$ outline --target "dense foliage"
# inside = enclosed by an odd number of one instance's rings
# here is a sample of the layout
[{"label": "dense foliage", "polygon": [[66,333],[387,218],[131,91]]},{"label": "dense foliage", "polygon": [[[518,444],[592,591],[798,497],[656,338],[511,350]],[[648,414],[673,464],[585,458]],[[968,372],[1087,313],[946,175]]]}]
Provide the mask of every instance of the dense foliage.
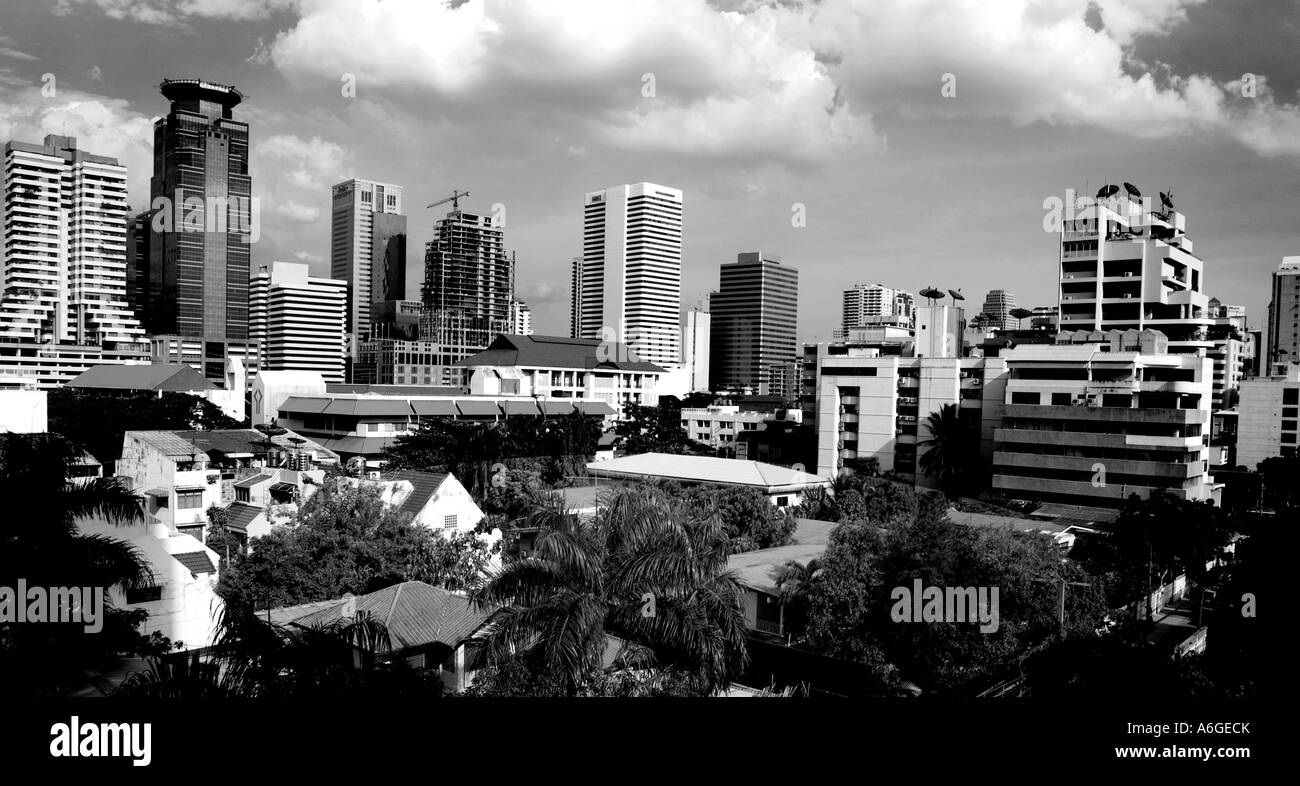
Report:
[{"label": "dense foliage", "polygon": [[238,557],[224,569],[217,589],[228,605],[261,609],[337,598],[349,592],[360,596],[405,581],[420,581],[450,589],[462,589],[476,581],[490,560],[490,549],[473,533],[458,533],[449,537],[411,523],[408,516],[385,506],[376,487],[327,484],[303,505],[293,525],[274,528],[270,535],[250,541],[251,554]]},{"label": "dense foliage", "polygon": [[108,467],[121,456],[124,432],[134,430],[206,430],[239,428],[242,424],[226,415],[220,408],[206,399],[185,393],[165,392],[160,395],[147,392],[96,391],[63,387],[48,391],[48,426],[50,432],[64,435],[89,451],[95,458]]}]

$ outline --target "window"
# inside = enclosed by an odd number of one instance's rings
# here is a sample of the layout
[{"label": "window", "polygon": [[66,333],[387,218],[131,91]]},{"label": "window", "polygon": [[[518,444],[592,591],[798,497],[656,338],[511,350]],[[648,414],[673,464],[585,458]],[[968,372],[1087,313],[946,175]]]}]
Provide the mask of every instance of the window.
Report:
[{"label": "window", "polygon": [[1293,420],[1283,420],[1281,425],[1282,431],[1296,431],[1297,421]]},{"label": "window", "polygon": [[458,524],[458,514],[452,514],[444,517],[444,528],[456,528]]},{"label": "window", "polygon": [[776,503],[778,507],[787,507],[789,504],[789,497],[784,495],[777,497]]},{"label": "window", "polygon": [[1296,433],[1283,433],[1281,436],[1281,443],[1286,444],[1296,444]]},{"label": "window", "polygon": [[247,503],[251,501],[250,496],[250,490],[245,487],[240,487],[235,489],[235,493],[236,501]]},{"label": "window", "polygon": [[1040,403],[1040,394],[1037,392],[1012,392],[1012,404],[1031,404],[1036,405]]},{"label": "window", "polygon": [[1300,388],[1286,388],[1283,392],[1283,405],[1295,405],[1300,404]]},{"label": "window", "polygon": [[1282,417],[1284,418],[1293,419],[1297,418],[1297,413],[1298,409],[1295,407],[1288,407],[1283,409]]},{"label": "window", "polygon": [[197,490],[193,491],[177,491],[177,509],[193,509],[202,507],[203,492]]},{"label": "window", "polygon": [[1069,393],[1052,393],[1052,404],[1060,406],[1068,406],[1072,404],[1072,395]]},{"label": "window", "polygon": [[126,591],[126,604],[136,604],[157,601],[161,600],[162,586],[155,586]]}]

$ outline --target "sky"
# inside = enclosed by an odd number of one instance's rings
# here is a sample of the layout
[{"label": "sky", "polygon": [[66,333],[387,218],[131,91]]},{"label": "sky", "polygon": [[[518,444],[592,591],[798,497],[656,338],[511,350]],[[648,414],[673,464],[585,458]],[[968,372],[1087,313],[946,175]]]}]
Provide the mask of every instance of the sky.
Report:
[{"label": "sky", "polygon": [[455,190],[470,191],[461,208],[489,213],[504,207],[506,247],[518,255],[517,286],[539,333],[567,334],[569,265],[581,247],[583,194],[622,183],[650,181],[684,190],[683,308],[717,286],[719,266],[745,250],[777,255],[800,271],[799,339],[826,341],[840,320],[840,292],[855,283],[962,290],[976,311],[988,289],[1009,289],[1024,306],[1055,304],[1058,237],[1043,228],[1049,200],[1128,180],[1148,195],[1170,190],[1204,265],[1207,294],[1247,307],[1252,327],[1263,326],[1271,273],[1300,243],[1300,0],[820,0],[6,0],[0,10],[0,140],[39,141],[47,132],[75,135],[81,147],[125,163],[133,208],[146,207],[152,163],[152,122],[168,108],[157,87],[163,78],[200,78],[237,87],[247,96],[235,115],[250,124],[253,193],[261,199],[261,239],[253,248],[253,262],[306,261],[316,275],[328,275],[330,185],[354,177],[402,185],[409,220],[408,297],[418,298],[425,244],[446,208],[423,209]]}]

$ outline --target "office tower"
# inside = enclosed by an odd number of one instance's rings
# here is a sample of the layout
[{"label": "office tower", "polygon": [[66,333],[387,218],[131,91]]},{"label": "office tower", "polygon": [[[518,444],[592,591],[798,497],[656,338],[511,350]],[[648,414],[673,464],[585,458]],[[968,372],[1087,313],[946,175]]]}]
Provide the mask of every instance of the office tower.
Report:
[{"label": "office tower", "polygon": [[[164,79],[159,88],[170,103],[169,113],[154,123],[154,172],[151,181],[151,206],[162,214],[153,216],[149,269],[151,299],[145,327],[152,335],[168,337],[184,361],[199,368],[211,379],[224,379],[225,357],[248,354],[248,294],[251,248],[259,233],[260,219],[251,198],[248,125],[234,118],[233,110],[244,98],[236,88],[195,79]],[[257,366],[250,356],[246,365],[251,374]]]},{"label": "office tower", "polygon": [[1236,447],[1236,461],[1254,472],[1261,462],[1277,456],[1296,458],[1300,437],[1300,365],[1283,364],[1280,374],[1263,376],[1243,381],[1240,389],[1239,418]]},{"label": "office tower", "polygon": [[344,281],[309,276],[307,264],[275,262],[261,265],[250,283],[250,338],[257,346],[261,369],[271,371],[318,371],[327,383],[342,383],[344,379],[344,332],[347,286]]},{"label": "office tower", "polygon": [[570,283],[570,338],[581,338],[582,285],[582,257],[578,256],[573,258],[571,262]]},{"label": "office tower", "polygon": [[756,393],[764,381],[767,366],[795,359],[797,352],[796,330],[798,291],[798,270],[782,263],[779,257],[758,252],[739,253],[736,262],[720,266],[720,287],[711,298],[710,382],[717,389],[749,388]]},{"label": "office tower", "polygon": [[643,182],[587,193],[584,200],[583,250],[581,280],[580,337],[624,344],[637,359],[665,366],[677,366],[681,361],[679,341],[683,194],[679,189]]},{"label": "office tower", "polygon": [[510,304],[510,333],[516,335],[529,335],[533,333],[531,309],[525,301],[512,300]]},{"label": "office tower", "polygon": [[144,211],[131,218],[127,226],[126,241],[126,299],[128,306],[139,322],[143,325],[151,304],[149,266],[152,211]]},{"label": "office tower", "polygon": [[1017,308],[1016,300],[1014,295],[1004,290],[992,290],[987,293],[981,313],[988,315],[991,319],[991,326],[995,329],[1011,330],[1020,328],[1019,320],[1010,315],[1010,311]]},{"label": "office tower", "polygon": [[355,352],[357,342],[370,338],[371,304],[405,299],[407,222],[402,203],[403,190],[401,186],[356,179],[333,185],[331,223],[331,277],[347,283],[347,303],[345,327]]},{"label": "office tower", "polygon": [[683,341],[683,363],[688,371],[687,387],[689,392],[711,391],[710,380],[710,355],[711,329],[710,296],[705,296],[698,304],[685,314],[685,325]]},{"label": "office tower", "polygon": [[846,332],[851,328],[881,324],[891,324],[911,327],[914,319],[915,299],[912,294],[903,290],[886,287],[878,283],[873,285],[859,284],[843,292],[842,319],[842,330]]},{"label": "office tower", "polygon": [[1272,276],[1272,295],[1269,307],[1265,362],[1261,362],[1261,373],[1266,375],[1284,372],[1286,365],[1300,361],[1300,256],[1286,256]]}]

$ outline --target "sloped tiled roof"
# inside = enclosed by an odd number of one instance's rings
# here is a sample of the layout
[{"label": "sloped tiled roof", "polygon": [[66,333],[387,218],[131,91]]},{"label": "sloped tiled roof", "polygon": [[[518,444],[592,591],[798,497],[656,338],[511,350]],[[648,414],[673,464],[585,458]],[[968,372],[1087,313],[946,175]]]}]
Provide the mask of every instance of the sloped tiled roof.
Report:
[{"label": "sloped tiled roof", "polygon": [[260,516],[265,511],[261,507],[245,503],[235,502],[225,508],[227,515],[227,527],[242,532],[247,532],[248,526]]},{"label": "sloped tiled roof", "polygon": [[614,477],[656,477],[683,481],[748,486],[766,489],[803,487],[828,484],[828,480],[809,473],[756,461],[699,456],[653,453],[646,453],[603,461],[587,463],[587,468],[592,474]]},{"label": "sloped tiled roof", "polygon": [[384,476],[384,480],[395,481],[406,481],[411,483],[413,490],[399,506],[399,510],[414,516],[420,512],[434,495],[448,476],[444,473],[434,473],[410,470],[402,470],[388,473]]},{"label": "sloped tiled roof", "polygon": [[193,574],[197,575],[207,573],[215,573],[216,569],[206,553],[201,551],[193,552],[177,553],[170,555],[183,565]]},{"label": "sloped tiled roof", "polygon": [[[357,613],[366,612],[387,627],[394,652],[436,643],[455,647],[481,628],[492,614],[488,611],[475,609],[468,599],[422,582],[414,581],[399,584],[355,598]],[[339,600],[332,607],[295,619],[293,624],[303,627],[330,623],[341,618],[345,601]]]},{"label": "sloped tiled roof", "polygon": [[192,392],[218,389],[218,387],[193,368],[185,364],[163,363],[130,365],[107,365],[93,366],[67,383],[67,387],[97,389]]},{"label": "sloped tiled roof", "polygon": [[[622,370],[665,373],[665,369],[652,363],[640,361],[603,360],[598,351],[602,344],[599,340],[540,335],[503,335],[495,338],[486,350],[457,362],[458,366],[491,366],[575,369],[592,369],[600,367]],[[622,344],[612,344],[606,348],[614,358],[627,356],[627,349]]]}]

